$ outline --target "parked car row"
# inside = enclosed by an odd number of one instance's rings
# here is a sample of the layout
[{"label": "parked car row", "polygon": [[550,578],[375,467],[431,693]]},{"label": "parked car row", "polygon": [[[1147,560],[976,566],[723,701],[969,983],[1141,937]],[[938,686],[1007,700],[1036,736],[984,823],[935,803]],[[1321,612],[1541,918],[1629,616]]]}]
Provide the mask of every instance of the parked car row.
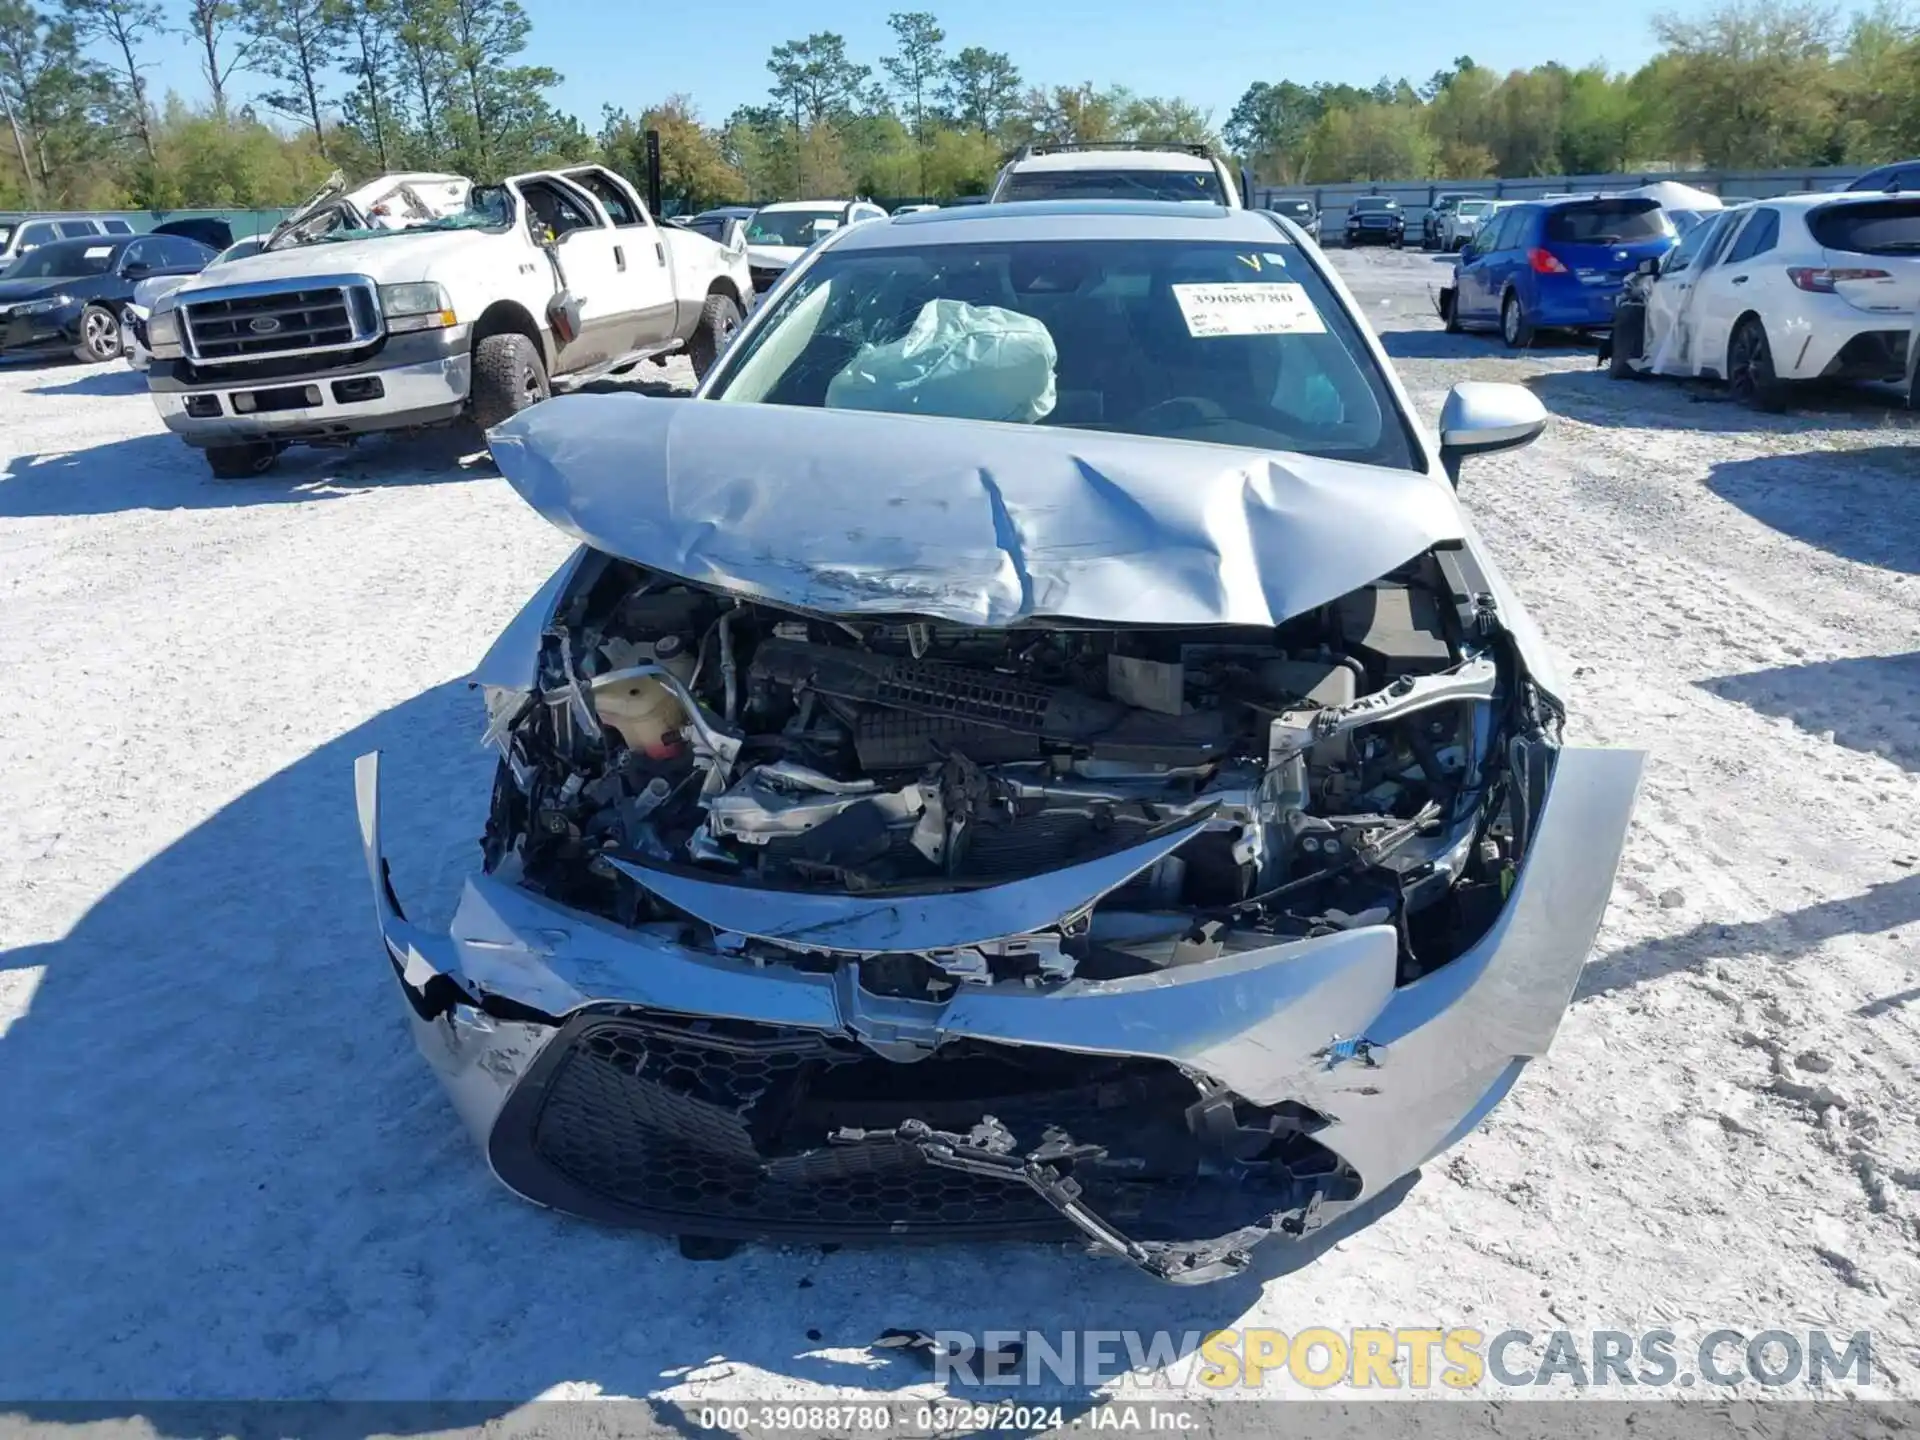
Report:
[{"label": "parked car row", "polygon": [[1616,378],[1658,375],[1720,379],[1741,401],[1769,411],[1784,408],[1793,385],[1814,380],[1900,383],[1916,409],[1915,379],[1920,353],[1920,192],[1847,189],[1686,210],[1685,226],[1653,195],[1589,196],[1494,205],[1482,214],[1437,302],[1448,331],[1495,330],[1509,347],[1524,347],[1548,329],[1600,336],[1602,357]]}]

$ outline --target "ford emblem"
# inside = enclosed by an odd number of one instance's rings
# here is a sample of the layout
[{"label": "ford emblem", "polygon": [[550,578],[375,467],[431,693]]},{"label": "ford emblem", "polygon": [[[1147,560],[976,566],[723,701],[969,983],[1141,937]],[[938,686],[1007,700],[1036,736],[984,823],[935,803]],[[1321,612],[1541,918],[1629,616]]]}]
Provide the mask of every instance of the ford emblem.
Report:
[{"label": "ford emblem", "polygon": [[264,335],[276,332],[281,328],[281,321],[277,318],[269,316],[265,316],[252,319],[249,323],[249,329],[254,333]]}]

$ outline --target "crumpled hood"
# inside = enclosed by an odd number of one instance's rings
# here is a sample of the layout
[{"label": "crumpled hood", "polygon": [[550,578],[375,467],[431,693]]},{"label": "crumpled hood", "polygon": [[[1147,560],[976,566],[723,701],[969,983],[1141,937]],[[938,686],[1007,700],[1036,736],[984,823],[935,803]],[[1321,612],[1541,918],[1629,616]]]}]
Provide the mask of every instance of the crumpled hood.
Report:
[{"label": "crumpled hood", "polygon": [[404,283],[427,279],[438,265],[495,237],[483,230],[449,230],[438,232],[396,233],[349,241],[322,241],[246,256],[192,276],[192,289],[310,276],[365,273],[381,283]]},{"label": "crumpled hood", "polygon": [[1002,626],[1039,616],[1149,625],[1272,625],[1335,599],[1466,530],[1450,488],[1438,476],[1230,447],[1073,430],[846,411],[614,395],[576,395],[549,400],[497,426],[489,436],[494,457],[514,489],[550,522],[587,545],[657,571],[792,607],[833,614],[914,614],[962,624]]}]

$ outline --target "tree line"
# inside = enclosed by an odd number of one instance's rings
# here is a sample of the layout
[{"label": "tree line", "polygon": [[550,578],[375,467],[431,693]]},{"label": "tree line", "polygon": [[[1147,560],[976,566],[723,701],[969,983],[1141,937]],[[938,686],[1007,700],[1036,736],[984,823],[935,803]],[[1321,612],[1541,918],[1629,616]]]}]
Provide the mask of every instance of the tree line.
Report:
[{"label": "tree line", "polygon": [[[1422,83],[1386,78],[1370,88],[1278,78],[1253,82],[1222,122],[1183,97],[1143,95],[1116,85],[1029,83],[1010,53],[952,44],[934,14],[892,13],[889,48],[869,63],[828,30],[773,47],[765,98],[710,124],[685,94],[631,112],[607,105],[595,134],[550,102],[559,74],[523,61],[532,22],[518,0],[32,0],[0,0],[0,205],[284,205],[337,167],[358,178],[389,168],[452,170],[482,179],[596,155],[635,177],[644,172],[646,130],[661,132],[664,194],[671,211],[733,201],[856,194],[940,200],[985,191],[1008,152],[1027,142],[1129,140],[1212,143],[1270,184],[1568,174],[1697,167],[1743,169],[1874,162],[1920,153],[1920,25],[1889,3],[1842,21],[1835,10],[1801,0],[1720,0],[1704,12],[1656,19],[1657,54],[1633,72],[1550,63],[1501,75],[1463,56]],[[198,101],[151,96],[146,75],[152,45],[171,30],[192,36],[206,90]]]}]

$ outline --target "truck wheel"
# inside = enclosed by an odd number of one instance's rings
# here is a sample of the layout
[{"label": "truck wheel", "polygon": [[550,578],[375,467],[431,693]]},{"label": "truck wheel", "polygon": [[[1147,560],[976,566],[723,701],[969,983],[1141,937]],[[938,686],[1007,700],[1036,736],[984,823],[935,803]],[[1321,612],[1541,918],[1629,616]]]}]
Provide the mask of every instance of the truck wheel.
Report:
[{"label": "truck wheel", "polygon": [[269,441],[209,447],[204,453],[214,477],[225,480],[253,478],[268,471],[276,461],[280,447]]},{"label": "truck wheel", "polygon": [[120,323],[113,311],[104,306],[90,305],[83,310],[79,326],[80,342],[75,349],[76,357],[82,361],[95,362],[109,361],[119,357],[124,351],[124,340]]},{"label": "truck wheel", "polygon": [[729,296],[716,292],[708,296],[695,332],[688,342],[688,350],[697,379],[703,379],[740,327],[742,319],[738,306]]},{"label": "truck wheel", "polygon": [[483,337],[473,350],[469,406],[474,422],[484,431],[548,397],[551,393],[548,375],[538,351],[528,338],[514,331]]}]

